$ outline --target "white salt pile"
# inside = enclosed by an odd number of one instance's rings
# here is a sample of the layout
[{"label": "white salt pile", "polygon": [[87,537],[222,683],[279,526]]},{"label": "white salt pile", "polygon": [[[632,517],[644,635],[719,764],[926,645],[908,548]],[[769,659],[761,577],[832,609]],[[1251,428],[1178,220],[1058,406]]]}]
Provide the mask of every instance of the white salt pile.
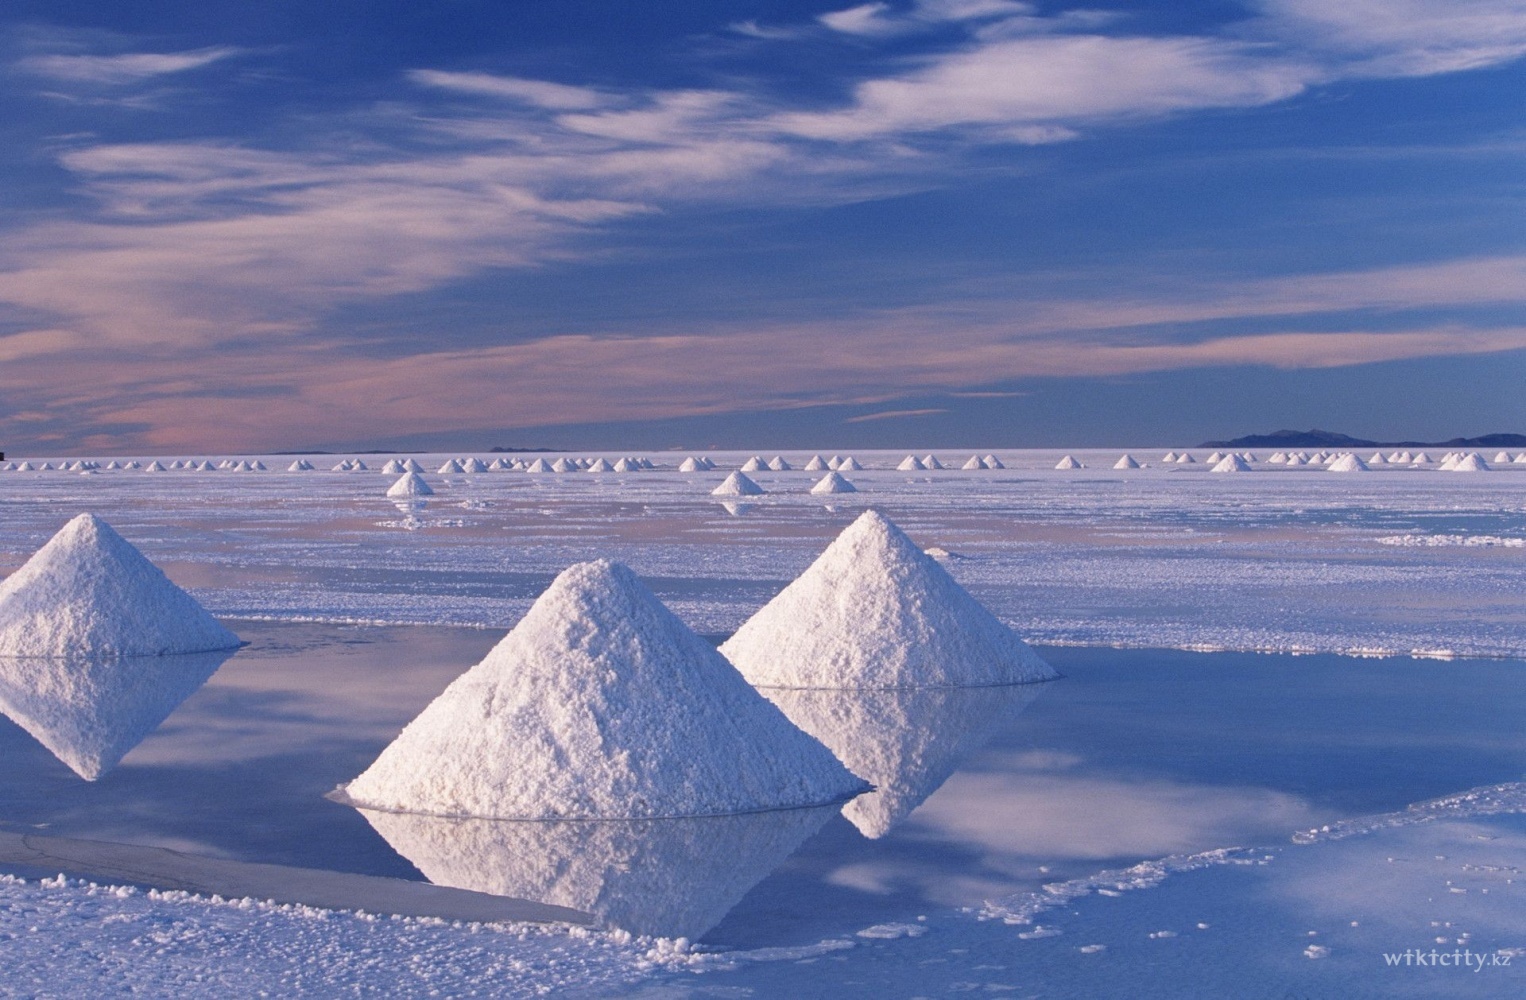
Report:
[{"label": "white salt pile", "polygon": [[[610,463],[601,457],[590,464],[586,471],[593,473],[608,473],[614,471]],[[692,470],[683,470],[686,471],[694,471]]]},{"label": "white salt pile", "polygon": [[1139,469],[1140,465],[1131,455],[1126,453],[1113,465],[1113,469],[1120,470]]},{"label": "white salt pile", "polygon": [[1005,469],[1003,463],[992,454],[988,454],[982,457],[982,462],[985,468],[990,469]]},{"label": "white salt pile", "polygon": [[835,471],[830,471],[811,488],[810,492],[815,495],[850,493],[857,492],[856,487],[839,473]]},{"label": "white salt pile", "polygon": [[702,471],[704,467],[692,456],[685,459],[678,467],[678,471],[685,473],[690,473]]},{"label": "white salt pile", "polygon": [[[167,471],[165,467],[157,460],[153,460],[143,471],[152,472],[160,472]],[[44,467],[48,468],[48,463],[44,463]]]},{"label": "white salt pile", "polygon": [[761,495],[766,492],[752,480],[740,471],[730,473],[724,482],[712,490],[711,496],[732,496]]},{"label": "white salt pile", "polygon": [[112,769],[180,704],[203,685],[232,654],[232,649],[179,655],[94,659],[16,658],[0,657],[0,711],[19,725],[80,777],[92,782]]},{"label": "white salt pile", "polygon": [[862,471],[862,466],[853,456],[847,456],[835,467],[835,471],[843,472]]},{"label": "white salt pile", "polygon": [[926,468],[921,461],[914,456],[908,455],[901,461],[897,467],[898,471],[922,471]]},{"label": "white salt pile", "polygon": [[287,469],[288,472],[299,472],[304,471],[304,465],[303,461],[299,459],[292,462]]},{"label": "white salt pile", "polygon": [[613,471],[620,473],[627,473],[640,471],[641,467],[640,463],[628,457],[622,457],[613,464]]},{"label": "white salt pile", "polygon": [[930,470],[941,470],[945,468],[938,459],[934,455],[928,454],[922,458],[922,463],[925,469]]},{"label": "white salt pile", "polygon": [[1212,467],[1211,472],[1218,473],[1224,473],[1247,472],[1252,471],[1251,467],[1240,455],[1228,454]]},{"label": "white salt pile", "polygon": [[[381,470],[382,473],[387,474],[399,475],[405,472],[402,462],[396,459],[392,459],[385,463]],[[290,471],[299,471],[295,469]]]},{"label": "white salt pile", "polygon": [[435,492],[421,476],[416,473],[410,472],[405,474],[394,483],[387,491],[386,495],[393,498],[406,497],[427,496],[434,495]]},{"label": "white salt pile", "polygon": [[766,463],[758,456],[753,456],[747,459],[739,469],[744,472],[756,472],[766,470]]},{"label": "white salt pile", "polygon": [[1460,457],[1454,453],[1449,453],[1443,457],[1438,466],[1438,471],[1450,471],[1454,469]]},{"label": "white salt pile", "polygon": [[1428,464],[1432,462],[1432,460],[1427,452],[1421,451],[1413,456],[1412,464]]},{"label": "white salt pile", "polygon": [[526,467],[525,471],[529,473],[547,473],[552,471],[552,467],[542,458],[537,458]]},{"label": "white salt pile", "polygon": [[466,460],[462,463],[463,472],[477,474],[488,472],[488,466],[478,458],[473,457]]},{"label": "white salt pile", "polygon": [[835,454],[827,460],[827,467],[831,470],[836,470],[840,465],[842,461],[841,457]]},{"label": "white salt pile", "polygon": [[1490,471],[1490,467],[1478,453],[1474,452],[1461,457],[1452,467],[1451,471],[1464,472]]},{"label": "white salt pile", "polygon": [[1196,459],[1191,454],[1184,452],[1179,455],[1177,459],[1177,464],[1196,464]]},{"label": "white salt pile", "polygon": [[457,459],[451,459],[446,462],[437,470],[437,474],[445,475],[448,474],[463,474],[465,470]]},{"label": "white salt pile", "polygon": [[1055,469],[1060,470],[1071,470],[1080,469],[1084,467],[1081,463],[1072,456],[1067,454],[1056,464]]},{"label": "white salt pile", "polygon": [[832,688],[876,688],[1002,685],[1052,679],[1056,672],[1016,635],[978,603],[936,562],[879,512],[869,510],[848,527],[807,570],[750,619],[720,649],[750,681],[761,687]]},{"label": "white salt pile", "polygon": [[1268,462],[1272,464],[1286,464],[1288,461],[1288,456],[1282,452],[1277,452],[1269,457]]},{"label": "white salt pile", "polygon": [[1368,467],[1357,455],[1348,453],[1333,460],[1327,467],[1326,471],[1333,472],[1362,472],[1369,471]]},{"label": "white salt pile", "polygon": [[[267,466],[260,460],[257,459],[253,462],[251,467],[253,471],[268,471]],[[365,463],[360,463],[363,468]]]},{"label": "white salt pile", "polygon": [[70,522],[0,585],[0,657],[115,657],[167,655],[236,648],[240,641],[111,527],[91,514],[81,514]]},{"label": "white salt pile", "polygon": [[1217,451],[1213,451],[1208,457],[1206,461],[1209,463],[1215,464],[1219,462],[1223,459],[1224,455]]},{"label": "white salt pile", "polygon": [[1500,451],[1494,457],[1493,462],[1497,464],[1502,463],[1509,463],[1511,460],[1510,456],[1505,451]]},{"label": "white salt pile", "polygon": [[356,459],[352,461],[351,467],[352,471],[368,471],[368,465],[362,460]]},{"label": "white salt pile", "polygon": [[965,471],[979,470],[985,468],[979,456],[972,455],[961,467]]},{"label": "white salt pile", "polygon": [[773,471],[790,471],[792,467],[782,456],[776,455],[768,461],[768,468]]},{"label": "white salt pile", "polygon": [[556,473],[566,473],[580,470],[575,464],[564,457],[554,460],[551,464],[551,470]]},{"label": "white salt pile", "polygon": [[1526,464],[1526,452],[1522,452],[1517,454],[1513,460],[1512,464]]},{"label": "white salt pile", "polygon": [[813,472],[827,471],[827,464],[819,454],[814,454],[807,462],[804,466],[804,471]]},{"label": "white salt pile", "polygon": [[403,462],[403,471],[419,473],[423,473],[425,470],[416,460],[409,458]]},{"label": "white salt pile", "polygon": [[1175,463],[1178,459],[1178,455],[1173,451],[1169,451],[1160,459],[1164,463]]},{"label": "white salt pile", "polygon": [[1383,455],[1379,452],[1374,452],[1366,461],[1369,466],[1387,464],[1387,462]]},{"label": "white salt pile", "polygon": [[810,806],[843,800],[869,789],[817,741],[795,727],[707,643],[679,620],[623,565],[602,561],[577,564],[562,573],[519,623],[483,660],[447,687],[342,794],[359,807],[435,815],[509,819],[631,818],[697,816]]},{"label": "white salt pile", "polygon": [[[215,468],[210,461],[204,460],[198,467],[199,471],[207,472],[216,471]],[[307,469],[313,469],[311,463],[307,463]]]}]

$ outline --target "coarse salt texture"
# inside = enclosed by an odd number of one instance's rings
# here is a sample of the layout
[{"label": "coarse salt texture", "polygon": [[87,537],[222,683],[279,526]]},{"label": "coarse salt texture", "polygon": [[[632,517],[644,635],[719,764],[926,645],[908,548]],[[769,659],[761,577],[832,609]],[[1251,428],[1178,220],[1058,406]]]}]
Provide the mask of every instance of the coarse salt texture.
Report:
[{"label": "coarse salt texture", "polygon": [[341,795],[358,807],[447,816],[542,819],[680,817],[809,806],[844,800],[869,789],[819,742],[794,726],[707,643],[674,616],[626,567],[606,560],[574,565],[559,576],[519,623],[482,661],[449,685]]},{"label": "coarse salt texture", "polygon": [[100,658],[170,655],[236,648],[241,641],[105,522],[87,512],[73,519],[0,586],[0,657]]},{"label": "coarse salt texture", "polygon": [[806,571],[749,620],[720,649],[752,684],[762,687],[817,688],[883,688],[1005,685],[1053,679],[1057,673],[1010,629],[970,596],[944,569],[879,512],[869,510],[848,527]]},{"label": "coarse salt texture", "polygon": [[409,497],[434,495],[435,492],[418,473],[408,472],[396,481],[387,491],[387,497]]}]

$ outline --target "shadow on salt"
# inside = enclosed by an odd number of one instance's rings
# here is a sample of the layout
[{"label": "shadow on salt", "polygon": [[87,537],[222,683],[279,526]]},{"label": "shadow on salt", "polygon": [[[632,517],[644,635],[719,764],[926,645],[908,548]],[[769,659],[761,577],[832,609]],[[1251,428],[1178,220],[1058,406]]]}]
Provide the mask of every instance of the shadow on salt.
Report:
[{"label": "shadow on salt", "polygon": [[233,649],[190,654],[87,659],[0,657],[0,712],[9,717],[81,777],[94,781],[111,770],[220,668],[237,650]]},{"label": "shadow on salt", "polygon": [[357,809],[384,840],[434,884],[568,907],[592,914],[603,924],[638,934],[696,939],[712,928],[757,884],[779,866],[839,811],[834,805],[693,818],[547,821],[457,818]]}]

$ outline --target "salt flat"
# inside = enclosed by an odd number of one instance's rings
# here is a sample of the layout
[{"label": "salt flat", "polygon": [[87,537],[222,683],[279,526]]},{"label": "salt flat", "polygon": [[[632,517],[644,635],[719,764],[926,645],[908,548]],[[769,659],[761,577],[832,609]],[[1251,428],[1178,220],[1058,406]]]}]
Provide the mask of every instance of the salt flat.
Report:
[{"label": "salt flat", "polygon": [[[388,500],[395,474],[368,472],[0,472],[0,572],[9,573],[74,513],[96,512],[249,642],[100,782],[85,784],[16,726],[0,721],[0,822],[7,830],[166,847],[215,858],[418,879],[418,867],[467,883],[478,868],[510,888],[549,878],[488,857],[495,844],[533,845],[552,872],[558,850],[574,852],[577,890],[613,921],[706,913],[688,942],[611,930],[445,923],[13,879],[0,884],[0,942],[15,993],[76,995],[113,987],[223,996],[231,989],[316,994],[349,990],[498,995],[931,995],[976,991],[1055,997],[1227,995],[1504,996],[1519,988],[1521,954],[1526,682],[1526,466],[1465,475],[1397,467],[1341,476],[1306,467],[1221,476],[1135,447],[1145,469],[1112,469],[1124,449],[1070,452],[1083,469],[1055,469],[1062,452],[998,452],[1003,469],[961,470],[967,453],[938,453],[947,469],[896,470],[905,453],[856,453],[855,493],[812,497],[806,454],[783,453],[792,470],[750,472],[765,494],[718,499],[709,492],[751,453],[714,455],[716,470],[679,473],[677,454],[642,472],[424,474],[435,496]],[[718,640],[756,613],[869,506],[883,511],[1065,676],[1010,704],[950,711],[944,699],[792,706],[841,758],[881,769],[888,799],[809,825],[746,832],[735,864],[715,868],[714,832],[497,828],[474,831],[482,860],[445,857],[433,832],[384,830],[322,794],[363,770],[417,712],[491,647],[568,564],[601,557],[624,561],[692,628]],[[1414,963],[1420,947],[1492,956],[1476,973]],[[887,718],[915,737],[888,742],[874,727]],[[655,867],[665,858],[689,874],[675,880]],[[420,456],[426,470],[466,456]],[[610,847],[602,874],[592,845]]]}]

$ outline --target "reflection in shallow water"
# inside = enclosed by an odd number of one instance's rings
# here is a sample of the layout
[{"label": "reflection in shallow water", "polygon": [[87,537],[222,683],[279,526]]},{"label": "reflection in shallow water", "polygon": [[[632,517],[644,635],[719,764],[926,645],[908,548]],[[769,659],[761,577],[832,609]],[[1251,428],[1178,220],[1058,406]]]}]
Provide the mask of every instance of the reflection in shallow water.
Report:
[{"label": "reflection in shallow water", "polygon": [[940,787],[967,756],[982,747],[1008,721],[1038,697],[1042,684],[1026,684],[1001,687],[843,690],[760,688],[795,724],[827,745],[851,771],[873,784],[876,790],[857,797],[842,808],[843,815],[871,840],[882,837]]},{"label": "reflection in shallow water", "polygon": [[721,505],[731,516],[740,516],[744,515],[755,508],[756,504],[743,503],[732,501],[722,501]]},{"label": "reflection in shallow water", "polygon": [[0,658],[0,709],[81,777],[93,781],[115,767],[121,759],[164,721],[184,700],[199,689],[236,650],[225,650],[193,654],[89,660],[38,658]]},{"label": "reflection in shallow water", "polygon": [[641,934],[695,939],[719,922],[738,901],[836,813],[837,805],[700,818],[627,821],[516,821],[439,817],[358,809],[382,837],[435,884],[565,906],[593,914],[605,924]]}]

